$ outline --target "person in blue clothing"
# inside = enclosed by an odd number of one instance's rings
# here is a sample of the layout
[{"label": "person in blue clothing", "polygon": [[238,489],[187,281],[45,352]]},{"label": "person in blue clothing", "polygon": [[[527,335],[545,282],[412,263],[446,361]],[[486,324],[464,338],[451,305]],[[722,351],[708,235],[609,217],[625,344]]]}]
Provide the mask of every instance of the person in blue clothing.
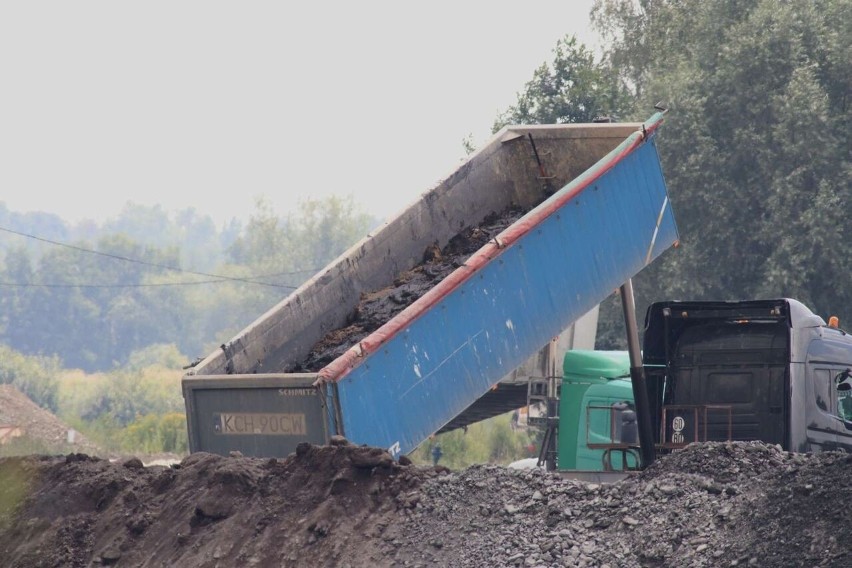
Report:
[{"label": "person in blue clothing", "polygon": [[437,465],[439,461],[443,454],[441,449],[440,444],[435,444],[433,447],[431,452],[433,461],[433,465]]}]

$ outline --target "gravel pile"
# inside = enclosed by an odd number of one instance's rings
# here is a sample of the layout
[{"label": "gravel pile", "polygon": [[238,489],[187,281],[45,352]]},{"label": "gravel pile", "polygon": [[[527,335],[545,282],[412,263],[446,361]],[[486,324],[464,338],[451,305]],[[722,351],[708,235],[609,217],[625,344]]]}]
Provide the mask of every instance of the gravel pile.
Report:
[{"label": "gravel pile", "polygon": [[395,462],[383,449],[353,446],[338,438],[331,447],[304,446],[283,461],[195,454],[176,466],[144,468],[137,459],[118,464],[78,455],[0,460],[0,566],[120,566],[357,566],[665,567],[768,566],[773,567],[852,566],[852,549],[844,530],[852,523],[852,456],[836,453],[798,456],[760,443],[696,444],[658,461],[648,470],[615,484],[586,483],[539,471],[520,471],[482,464],[458,472]]},{"label": "gravel pile", "polygon": [[843,534],[852,521],[852,456],[833,453],[814,455],[791,454],[760,443],[697,444],[660,460],[641,475],[616,483],[602,485],[566,479],[539,471],[518,471],[492,466],[478,466],[424,483],[412,499],[418,503],[386,543],[385,553],[408,565],[501,566],[693,567],[730,566],[852,566],[849,540]]}]

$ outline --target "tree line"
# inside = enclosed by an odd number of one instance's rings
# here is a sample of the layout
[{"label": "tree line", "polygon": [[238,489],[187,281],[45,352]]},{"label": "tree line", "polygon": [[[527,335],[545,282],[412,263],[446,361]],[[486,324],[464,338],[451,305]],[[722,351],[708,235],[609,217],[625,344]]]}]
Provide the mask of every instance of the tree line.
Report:
[{"label": "tree line", "polygon": [[189,360],[204,355],[229,338],[365,234],[376,221],[356,207],[351,198],[332,197],[324,200],[306,200],[287,218],[278,218],[265,201],[258,202],[254,213],[244,227],[233,222],[217,230],[209,217],[183,211],[172,217],[158,207],[129,205],[118,219],[108,221],[101,227],[72,227],[56,222],[27,226],[0,208],[0,227],[15,230],[0,233],[0,245],[5,250],[0,268],[0,342],[26,355],[58,356],[63,366],[92,372],[108,370],[126,364],[132,353],[155,344],[174,344]]}]

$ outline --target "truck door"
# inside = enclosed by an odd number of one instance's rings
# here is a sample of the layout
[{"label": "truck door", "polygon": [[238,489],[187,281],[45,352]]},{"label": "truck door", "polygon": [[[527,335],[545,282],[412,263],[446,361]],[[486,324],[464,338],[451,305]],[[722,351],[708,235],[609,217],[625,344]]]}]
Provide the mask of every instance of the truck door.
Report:
[{"label": "truck door", "polygon": [[819,334],[809,343],[804,384],[803,393],[805,412],[803,423],[806,427],[808,449],[814,451],[842,449],[852,452],[852,338],[844,332],[828,328],[822,328]]},{"label": "truck door", "polygon": [[834,387],[836,415],[840,420],[837,424],[837,440],[838,448],[848,452],[852,452],[852,374],[848,369],[838,374],[834,380],[838,384]]},{"label": "truck door", "polygon": [[694,441],[755,440],[783,444],[785,437],[787,362],[787,327],[778,322],[716,321],[699,322],[686,327],[673,347],[668,386],[669,394],[664,414],[665,443],[676,445]]},{"label": "truck door", "polygon": [[836,413],[837,404],[834,389],[832,369],[824,365],[811,365],[809,369],[812,375],[805,385],[810,384],[811,392],[807,394],[808,398],[812,397],[812,401],[807,401],[807,442],[809,451],[827,451],[834,450],[837,445],[836,427],[838,420]]},{"label": "truck door", "polygon": [[844,450],[852,453],[852,374],[840,367],[833,368],[817,368],[813,371],[814,403],[808,419],[808,442],[812,451]]}]

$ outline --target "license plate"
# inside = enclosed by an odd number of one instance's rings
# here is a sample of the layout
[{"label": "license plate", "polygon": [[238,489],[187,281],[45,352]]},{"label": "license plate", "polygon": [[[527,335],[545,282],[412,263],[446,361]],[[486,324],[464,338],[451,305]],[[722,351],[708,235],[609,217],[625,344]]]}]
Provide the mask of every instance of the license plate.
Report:
[{"label": "license plate", "polygon": [[227,435],[269,435],[292,436],[304,436],[306,433],[305,414],[264,413],[221,413],[219,417],[219,421],[215,429],[218,434]]}]

